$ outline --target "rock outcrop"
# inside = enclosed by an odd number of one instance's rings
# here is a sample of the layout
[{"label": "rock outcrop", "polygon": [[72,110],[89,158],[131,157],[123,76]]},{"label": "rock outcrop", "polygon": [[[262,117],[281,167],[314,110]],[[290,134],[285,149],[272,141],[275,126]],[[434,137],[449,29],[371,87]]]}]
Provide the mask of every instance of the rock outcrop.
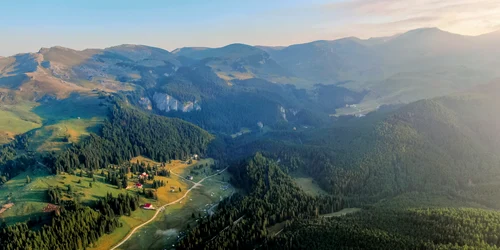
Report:
[{"label": "rock outcrop", "polygon": [[190,112],[196,110],[201,110],[201,106],[199,105],[197,101],[188,101],[182,102],[171,96],[165,93],[163,93],[155,92],[153,96],[153,101],[154,107],[158,110],[166,112],[175,111]]}]

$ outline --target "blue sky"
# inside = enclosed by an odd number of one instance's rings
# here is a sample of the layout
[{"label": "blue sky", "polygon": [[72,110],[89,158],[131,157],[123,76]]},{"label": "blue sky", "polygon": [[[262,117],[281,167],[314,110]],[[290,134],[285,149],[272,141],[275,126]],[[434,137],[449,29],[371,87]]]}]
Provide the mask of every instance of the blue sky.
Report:
[{"label": "blue sky", "polygon": [[0,55],[6,56],[22,52],[35,52],[41,47],[49,47],[57,45],[78,49],[91,48],[102,48],[125,43],[151,45],[171,50],[179,47],[190,46],[202,46],[215,47],[237,42],[255,45],[285,45],[323,39],[334,39],[347,36],[357,36],[363,38],[390,35],[421,27],[437,27],[456,33],[475,35],[500,29],[500,1],[496,0],[363,0],[254,0],[250,1],[236,0],[144,0],[140,1],[136,0],[84,0],[5,0],[0,5]]}]

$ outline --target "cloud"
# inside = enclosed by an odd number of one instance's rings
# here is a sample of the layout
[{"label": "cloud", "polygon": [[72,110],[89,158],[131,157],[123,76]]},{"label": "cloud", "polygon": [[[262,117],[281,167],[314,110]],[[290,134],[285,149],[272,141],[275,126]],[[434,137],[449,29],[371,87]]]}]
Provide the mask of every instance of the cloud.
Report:
[{"label": "cloud", "polygon": [[371,30],[358,31],[358,36],[364,37],[386,35],[397,33],[416,28],[425,27],[438,27],[445,30],[457,33],[469,35],[476,35],[497,30],[500,24],[500,1],[496,0],[386,0],[353,0],[329,4],[321,6],[321,10],[349,18],[351,21],[335,32],[338,33],[344,33],[349,30],[364,29],[369,29]]}]

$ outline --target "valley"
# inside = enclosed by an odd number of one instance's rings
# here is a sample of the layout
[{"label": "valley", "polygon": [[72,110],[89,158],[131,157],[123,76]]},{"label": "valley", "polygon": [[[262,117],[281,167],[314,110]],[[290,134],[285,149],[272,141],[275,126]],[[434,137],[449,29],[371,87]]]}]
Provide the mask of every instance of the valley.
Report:
[{"label": "valley", "polygon": [[274,47],[233,44],[217,48],[182,48],[170,51],[143,45],[122,45],[99,49],[75,50],[58,46],[0,59],[0,246],[9,249],[189,249],[328,249],[332,246],[353,249],[493,249],[499,248],[500,170],[500,119],[496,116],[500,93],[496,36],[461,36],[434,28],[424,28],[410,31],[381,40],[350,38]]}]

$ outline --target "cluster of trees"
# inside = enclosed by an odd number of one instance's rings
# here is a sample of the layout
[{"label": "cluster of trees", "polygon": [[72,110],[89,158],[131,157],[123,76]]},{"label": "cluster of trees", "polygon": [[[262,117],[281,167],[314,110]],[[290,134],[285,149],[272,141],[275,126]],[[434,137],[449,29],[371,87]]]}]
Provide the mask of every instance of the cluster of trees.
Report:
[{"label": "cluster of trees", "polygon": [[25,154],[18,154],[17,150],[23,150],[27,147],[28,139],[26,135],[20,135],[15,138],[15,140],[7,144],[0,145],[0,185],[6,182],[10,179],[16,176],[30,167],[36,164],[36,161],[33,154],[29,152]]},{"label": "cluster of trees", "polygon": [[95,169],[104,168],[111,164],[119,164],[137,156],[142,155],[158,161],[165,162],[171,159],[183,159],[192,154],[202,154],[213,137],[208,133],[200,128],[181,120],[146,114],[133,108],[122,105],[114,105],[111,110],[110,121],[105,123],[102,128],[101,136],[91,134],[89,138],[65,151],[59,154],[51,166],[55,172],[67,171],[78,168]]},{"label": "cluster of trees", "polygon": [[146,196],[145,197],[156,200],[158,199],[157,192],[155,190],[151,189],[145,189],[145,187],[142,191],[142,194]]},{"label": "cluster of trees", "polygon": [[112,233],[116,228],[121,226],[118,220],[118,216],[127,215],[139,208],[139,197],[127,194],[119,194],[116,198],[110,194],[99,200],[91,207],[82,205],[74,201],[67,200],[62,202],[61,198],[64,192],[58,187],[50,187],[48,191],[48,196],[52,203],[60,204],[59,208],[54,213],[52,221],[49,225],[44,225],[39,229],[33,229],[32,221],[25,223],[20,223],[10,226],[3,225],[0,229],[0,245],[4,249],[84,249],[88,247],[92,247],[103,234],[108,233]]},{"label": "cluster of trees", "polygon": [[106,182],[107,182],[113,185],[116,185],[118,189],[127,188],[128,184],[127,174],[125,173],[121,173],[118,171],[113,171],[110,169],[109,169],[106,176]]},{"label": "cluster of trees", "polygon": [[10,226],[3,226],[0,231],[0,246],[4,249],[8,250],[23,249],[82,249],[93,246],[103,234],[113,232],[115,228],[121,226],[116,216],[95,211],[91,208],[86,206],[82,206],[72,202],[68,202],[61,206],[52,219],[51,225],[44,225],[41,229],[37,230],[30,229],[26,223],[20,223]]},{"label": "cluster of trees", "polygon": [[154,180],[152,185],[153,187],[153,189],[157,189],[166,185],[164,181],[162,180]]},{"label": "cluster of trees", "polygon": [[314,197],[306,194],[294,184],[290,177],[281,170],[275,161],[270,160],[257,153],[252,159],[241,164],[230,168],[235,179],[231,181],[247,192],[248,196],[235,195],[219,204],[217,212],[214,216],[203,219],[198,224],[179,244],[179,249],[251,249],[266,242],[269,236],[268,229],[275,224],[295,219],[315,218],[321,214],[334,212],[343,207],[342,200],[331,197]]},{"label": "cluster of trees", "polygon": [[170,171],[164,168],[162,169],[161,169],[158,171],[157,172],[158,176],[170,177],[171,175]]},{"label": "cluster of trees", "polygon": [[411,209],[390,209],[374,208],[345,216],[312,220],[298,220],[292,223],[280,234],[267,242],[267,248],[272,249],[498,249],[500,242],[499,236],[500,230],[500,212],[477,209],[455,208]]},{"label": "cluster of trees", "polygon": [[49,186],[49,188],[47,190],[47,194],[49,202],[55,204],[60,204],[64,195],[63,192],[63,190],[58,186],[52,187],[54,186]]},{"label": "cluster of trees", "polygon": [[117,197],[113,197],[109,192],[104,198],[100,199],[97,203],[96,208],[104,214],[111,215],[119,216],[126,215],[130,215],[131,212],[136,210],[139,206],[139,198],[140,197],[128,194],[124,195],[119,193]]}]

